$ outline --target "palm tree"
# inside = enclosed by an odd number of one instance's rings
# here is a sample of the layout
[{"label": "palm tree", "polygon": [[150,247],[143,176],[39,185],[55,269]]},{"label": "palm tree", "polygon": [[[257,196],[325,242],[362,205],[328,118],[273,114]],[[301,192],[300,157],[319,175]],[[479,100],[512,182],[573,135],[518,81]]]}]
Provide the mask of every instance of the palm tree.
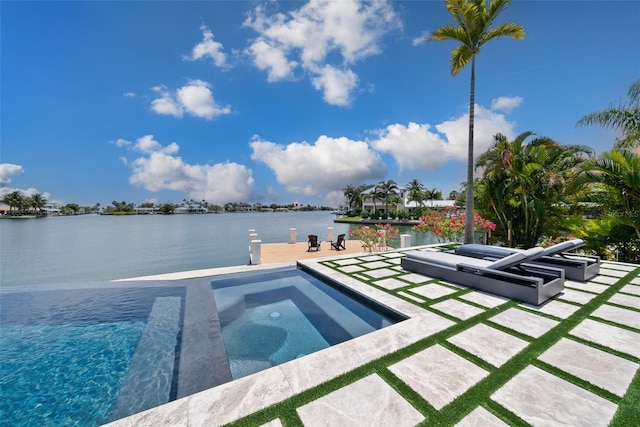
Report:
[{"label": "palm tree", "polygon": [[482,178],[477,186],[479,208],[482,214],[497,223],[506,237],[511,229],[513,233],[512,237],[515,244],[530,247],[535,245],[542,233],[554,227],[559,227],[560,222],[570,213],[570,205],[566,203],[571,193],[566,189],[579,172],[579,166],[585,162],[592,149],[577,145],[563,146],[546,137],[538,137],[526,143],[528,137],[535,135],[531,132],[524,132],[511,141],[501,134],[495,135],[492,147],[478,158],[477,166],[484,168]]},{"label": "palm tree", "polygon": [[28,201],[30,205],[36,212],[40,210],[46,206],[47,201],[41,194],[37,193],[31,196]]},{"label": "palm tree", "polygon": [[431,202],[431,207],[433,207],[433,201],[436,200],[442,200],[442,193],[441,191],[436,189],[437,188],[433,188],[425,191],[425,198]]},{"label": "palm tree", "polygon": [[618,139],[617,148],[632,148],[640,145],[640,79],[630,86],[628,90],[629,102],[612,105],[607,109],[586,115],[578,121],[577,126],[583,126],[592,125],[596,124],[619,131],[623,135]]},{"label": "palm tree", "polygon": [[398,196],[397,190],[399,189],[397,183],[393,180],[385,181],[380,181],[376,187],[374,193],[376,193],[376,196],[384,201],[385,205],[385,212],[388,216],[389,212],[389,205],[394,198]]},{"label": "palm tree", "polygon": [[3,197],[1,201],[9,206],[10,215],[14,215],[13,214],[14,207],[17,211],[18,210],[22,209],[25,203],[25,198],[23,194],[19,191],[14,191],[7,194]]},{"label": "palm tree", "polygon": [[431,34],[430,40],[441,41],[452,40],[460,43],[451,53],[451,73],[454,77],[471,61],[470,103],[469,108],[469,129],[466,197],[465,232],[464,243],[474,243],[474,200],[473,196],[474,148],[475,69],[476,56],[480,53],[480,48],[489,41],[503,37],[510,37],[514,39],[523,39],[525,34],[523,26],[510,23],[502,24],[492,29],[492,25],[499,13],[510,4],[510,0],[491,0],[487,9],[486,0],[446,0],[446,6],[458,26],[446,25],[439,28]]},{"label": "palm tree", "polygon": [[405,187],[408,192],[407,201],[415,201],[418,205],[418,206],[422,207],[425,199],[424,186],[418,179],[414,179],[408,183]]}]

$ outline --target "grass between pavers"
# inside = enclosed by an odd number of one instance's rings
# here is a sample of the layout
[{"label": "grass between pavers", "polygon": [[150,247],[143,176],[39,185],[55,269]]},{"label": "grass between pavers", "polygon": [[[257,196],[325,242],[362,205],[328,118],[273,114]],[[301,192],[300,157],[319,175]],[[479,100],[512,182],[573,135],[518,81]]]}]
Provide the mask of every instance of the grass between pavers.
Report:
[{"label": "grass between pavers", "polygon": [[[624,397],[620,398],[612,393],[536,359],[563,337],[584,343],[581,339],[569,336],[569,332],[632,280],[640,274],[640,268],[636,268],[591,300],[566,319],[560,319],[559,324],[537,339],[532,338],[492,322],[488,319],[519,304],[515,301],[510,301],[493,308],[481,307],[486,311],[464,321],[444,315],[457,323],[447,329],[351,371],[263,410],[229,424],[233,426],[257,426],[278,418],[284,426],[302,426],[301,421],[296,411],[299,407],[374,373],[382,378],[420,412],[426,417],[423,425],[451,426],[458,422],[478,406],[483,407],[509,425],[520,426],[529,424],[492,400],[491,395],[529,365],[533,365],[591,392],[618,405],[618,409],[610,425],[618,427],[635,425],[640,417],[640,369],[636,374]],[[438,411],[422,397],[388,370],[388,367],[435,344],[439,344],[489,372],[488,376],[481,380],[460,396]],[[481,322],[530,342],[528,346],[499,368],[495,367],[471,354],[448,343],[447,339]],[[591,346],[638,363],[640,359],[588,342]],[[407,301],[427,309],[431,305],[448,298],[442,297],[422,304],[408,299]],[[473,290],[455,289],[461,292],[447,296],[455,299]],[[376,286],[372,286],[397,297],[396,290],[392,291]],[[640,332],[623,325],[613,324],[636,332]],[[408,284],[410,288],[423,284]],[[327,261],[332,269],[338,269]],[[554,317],[535,312],[546,317]]]}]

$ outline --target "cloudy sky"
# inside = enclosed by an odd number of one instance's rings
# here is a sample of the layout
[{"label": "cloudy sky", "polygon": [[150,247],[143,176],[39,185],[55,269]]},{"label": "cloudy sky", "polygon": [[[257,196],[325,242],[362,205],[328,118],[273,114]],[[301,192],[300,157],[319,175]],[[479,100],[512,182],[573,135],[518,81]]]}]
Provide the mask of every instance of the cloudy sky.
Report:
[{"label": "cloudy sky", "polygon": [[[188,198],[219,204],[235,201],[287,204],[293,202],[339,206],[343,187],[393,179],[401,186],[416,178],[427,187],[440,189],[446,195],[465,180],[469,90],[469,69],[452,78],[448,59],[455,43],[426,41],[431,31],[452,21],[443,1],[362,2],[354,0],[313,0],[306,2],[194,1],[146,2],[46,2],[2,1],[1,10],[0,196],[14,190],[45,195],[49,200],[83,205],[110,204],[112,200],[132,202],[178,202]],[[586,144],[600,152],[611,148],[615,135],[604,129],[575,127],[579,117],[625,99],[628,86],[640,77],[640,1],[533,1],[515,0],[497,21],[523,24],[527,33],[525,40],[498,39],[484,46],[477,61],[476,106],[476,154],[485,151],[498,131],[510,137],[530,130],[565,144]]]}]

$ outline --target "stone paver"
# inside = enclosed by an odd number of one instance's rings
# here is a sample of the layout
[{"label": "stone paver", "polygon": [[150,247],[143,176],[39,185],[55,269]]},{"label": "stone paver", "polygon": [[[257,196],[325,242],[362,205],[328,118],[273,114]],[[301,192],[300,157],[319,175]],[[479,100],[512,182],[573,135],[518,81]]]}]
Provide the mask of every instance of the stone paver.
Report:
[{"label": "stone paver", "polygon": [[361,262],[359,259],[355,258],[348,258],[346,259],[334,260],[333,262],[338,265],[340,266],[344,266],[356,264],[360,264]]},{"label": "stone paver", "polygon": [[430,403],[435,409],[439,410],[459,396],[475,384],[488,375],[488,372],[474,364],[439,345],[434,345],[389,367],[390,371]]},{"label": "stone paver", "polygon": [[617,278],[621,278],[625,276],[630,272],[626,271],[623,271],[615,269],[608,269],[602,268],[601,267],[600,272],[601,275],[612,276]]},{"label": "stone paver", "polygon": [[581,308],[575,305],[562,302],[556,299],[551,299],[553,300],[549,300],[540,306],[534,306],[529,304],[521,303],[520,306],[526,308],[530,310],[537,311],[549,315],[563,319],[567,318]]},{"label": "stone paver", "polygon": [[392,265],[387,262],[383,261],[376,261],[372,262],[368,262],[360,264],[363,267],[367,269],[375,269],[389,267]]},{"label": "stone paver", "polygon": [[589,280],[589,282],[605,283],[604,284],[612,285],[616,283],[620,279],[616,277],[605,276],[601,275],[598,275]]},{"label": "stone paver", "polygon": [[540,426],[608,426],[617,409],[617,405],[564,380],[533,366],[528,366],[493,394],[491,398],[504,407],[535,427]]},{"label": "stone paver", "polygon": [[632,278],[631,283],[638,285],[640,285],[640,277],[637,277],[633,279]]},{"label": "stone paver", "polygon": [[370,278],[364,276],[359,274],[354,274],[354,277],[361,281],[366,282],[370,280]]},{"label": "stone paver", "polygon": [[402,291],[401,291],[397,293],[397,294],[405,297],[418,303],[423,303],[426,301],[422,299],[410,294],[410,293]]},{"label": "stone paver", "polygon": [[275,419],[271,421],[262,425],[261,427],[282,427],[282,423],[281,423],[280,419]]},{"label": "stone paver", "polygon": [[625,394],[639,366],[638,364],[606,352],[568,339],[563,338],[538,358],[555,367],[613,393],[621,397]]},{"label": "stone paver", "polygon": [[390,276],[394,276],[398,274],[398,271],[387,268],[381,268],[379,269],[364,271],[361,273],[375,278],[381,278]]},{"label": "stone paver", "polygon": [[621,352],[627,354],[640,358],[640,334],[620,328],[589,319],[585,319],[570,332],[571,335]]},{"label": "stone paver", "polygon": [[393,290],[404,287],[409,286],[409,284],[405,282],[398,280],[394,278],[388,278],[386,279],[380,280],[372,282],[373,284],[381,287],[388,290]]},{"label": "stone paver", "polygon": [[429,299],[436,299],[456,292],[456,291],[445,286],[440,285],[435,283],[432,283],[417,287],[415,287],[408,290],[411,292]]},{"label": "stone paver", "polygon": [[352,273],[359,272],[365,270],[363,267],[353,264],[355,265],[350,265],[342,267],[338,267],[338,270],[343,272],[346,273]]},{"label": "stone paver", "polygon": [[507,310],[489,319],[489,320],[493,322],[521,333],[536,338],[538,338],[543,335],[558,324],[560,322],[516,308],[511,308]]},{"label": "stone paver", "polygon": [[417,284],[423,283],[434,279],[430,277],[419,274],[413,273],[409,273],[398,277],[405,281]]},{"label": "stone paver", "polygon": [[633,271],[636,267],[637,269],[638,265],[630,265],[619,263],[615,263],[615,264],[607,262],[601,262],[601,268],[619,270],[627,271],[628,272]]},{"label": "stone paver", "polygon": [[370,262],[384,260],[388,259],[384,257],[379,255],[371,255],[367,256],[361,257],[359,259],[363,262]]},{"label": "stone paver", "polygon": [[634,308],[636,309],[640,309],[640,297],[632,296],[630,295],[616,294],[609,299],[609,302],[614,304],[621,305]]},{"label": "stone paver", "polygon": [[386,260],[386,262],[391,264],[394,265],[400,265],[401,263],[401,259],[399,258],[394,258]]},{"label": "stone paver", "polygon": [[481,292],[476,291],[462,296],[460,298],[488,308],[494,308],[499,306],[509,301],[509,299],[488,294]]},{"label": "stone paver", "polygon": [[557,296],[557,298],[577,303],[581,304],[585,304],[587,303],[596,296],[595,294],[584,292],[579,291],[567,288],[565,288],[562,293]]},{"label": "stone paver", "polygon": [[461,421],[454,426],[457,427],[485,427],[489,426],[494,427],[507,427],[508,425],[497,417],[489,412],[485,409],[481,407],[478,407],[475,409],[465,417]]},{"label": "stone paver", "polygon": [[640,312],[626,309],[604,304],[593,312],[591,316],[603,319],[640,330]]},{"label": "stone paver", "polygon": [[479,314],[484,312],[484,310],[479,308],[462,302],[454,299],[448,299],[432,305],[430,306],[436,309],[451,316],[455,317],[459,319],[466,320]]},{"label": "stone paver", "polygon": [[589,282],[578,282],[569,280],[565,280],[565,287],[595,293],[602,293],[610,287],[607,285]]},{"label": "stone paver", "polygon": [[425,417],[406,401],[390,386],[375,373],[298,408],[297,412],[305,426],[385,426],[390,425],[399,426],[413,426],[423,421]]},{"label": "stone paver", "polygon": [[619,291],[621,292],[635,295],[640,296],[640,286],[634,285],[626,285]]},{"label": "stone paver", "polygon": [[529,344],[528,342],[514,336],[491,327],[484,324],[478,324],[460,333],[449,338],[447,341],[485,361],[496,367],[500,367]]}]

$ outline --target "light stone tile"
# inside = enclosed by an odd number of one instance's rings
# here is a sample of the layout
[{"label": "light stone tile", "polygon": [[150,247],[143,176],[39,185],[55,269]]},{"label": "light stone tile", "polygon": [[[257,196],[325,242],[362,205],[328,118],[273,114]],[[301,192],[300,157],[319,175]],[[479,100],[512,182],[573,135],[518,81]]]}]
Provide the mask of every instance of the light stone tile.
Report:
[{"label": "light stone tile", "polygon": [[259,427],[282,427],[282,423],[281,423],[280,419],[275,419],[262,425]]},{"label": "light stone tile", "polygon": [[629,273],[628,271],[624,271],[611,269],[607,269],[601,268],[600,270],[600,274],[603,275],[617,277],[617,278],[621,278],[625,276]]},{"label": "light stone tile", "polygon": [[361,273],[375,278],[380,278],[392,276],[396,275],[400,272],[387,268],[380,268],[380,269],[364,271]]},{"label": "light stone tile", "polygon": [[580,304],[586,304],[597,295],[593,294],[565,288],[557,297],[557,298],[568,301],[574,302]]},{"label": "light stone tile", "polygon": [[352,273],[359,272],[365,270],[364,268],[358,265],[347,265],[349,266],[339,267],[337,269],[345,273]]},{"label": "light stone tile", "polygon": [[391,425],[399,427],[416,425],[424,420],[424,416],[410,404],[397,392],[376,374],[364,378],[298,408],[297,412],[303,424],[308,427],[319,426],[386,426]]},{"label": "light stone tile", "polygon": [[406,253],[400,252],[391,252],[381,255],[386,258],[401,258],[407,255],[404,254]]},{"label": "light stone tile", "polygon": [[523,303],[519,304],[522,307],[524,307],[530,310],[537,311],[549,315],[563,319],[565,319],[569,317],[578,310],[581,308],[575,305],[562,302],[556,299],[551,299],[539,306],[535,306],[528,304]]},{"label": "light stone tile", "polygon": [[438,280],[439,283],[445,285],[456,288],[461,289],[469,289],[469,287],[462,285],[446,281],[442,280]]},{"label": "light stone tile", "polygon": [[638,344],[640,341],[640,334],[620,328],[589,319],[585,319],[572,330],[570,334],[576,337],[581,338],[587,341],[593,342],[620,352],[640,358],[640,347]]},{"label": "light stone tile", "polygon": [[397,265],[393,267],[392,268],[392,269],[397,271],[401,273],[403,273],[406,271],[401,267],[403,266]]},{"label": "light stone tile", "polygon": [[382,268],[389,267],[392,265],[387,262],[381,261],[373,261],[375,262],[370,262],[362,263],[361,266],[367,269],[378,269]]},{"label": "light stone tile", "polygon": [[447,341],[485,361],[496,367],[500,367],[529,344],[528,342],[514,336],[491,327],[484,324],[478,324],[460,333],[449,338]]},{"label": "light stone tile", "polygon": [[398,291],[397,294],[405,297],[419,303],[423,303],[426,301],[422,299],[403,291]]},{"label": "light stone tile", "polygon": [[544,362],[615,394],[621,397],[625,394],[639,366],[638,364],[592,347],[563,338],[539,357]]},{"label": "light stone tile", "polygon": [[508,425],[500,419],[482,407],[478,407],[470,413],[454,426],[455,427],[508,427]]},{"label": "light stone tile", "polygon": [[621,305],[638,309],[640,309],[640,297],[633,296],[629,295],[620,294],[616,294],[609,299],[609,302],[614,304]]},{"label": "light stone tile", "polygon": [[369,280],[370,280],[370,278],[359,274],[354,274],[354,277],[360,280],[365,282]]},{"label": "light stone tile", "polygon": [[299,393],[316,386],[363,365],[414,343],[452,326],[454,322],[430,312],[422,310],[424,315],[406,320],[352,340],[347,341],[327,349],[316,352],[280,365],[279,366],[295,393]]},{"label": "light stone tile", "polygon": [[386,260],[386,258],[382,256],[378,255],[370,255],[368,256],[360,257],[359,259],[363,262],[369,263],[370,262],[385,260]]},{"label": "light stone tile", "polygon": [[605,284],[612,285],[617,283],[619,279],[619,278],[614,277],[604,276],[600,274],[590,279],[589,282],[603,283]]},{"label": "light stone tile", "polygon": [[434,279],[430,277],[419,274],[413,273],[408,273],[410,274],[405,274],[399,277],[404,280],[415,284],[423,283]]},{"label": "light stone tile", "polygon": [[603,292],[609,288],[607,285],[588,282],[578,282],[569,280],[565,280],[565,287],[566,287],[582,291],[585,291],[594,293],[598,293],[598,294]]},{"label": "light stone tile", "polygon": [[393,265],[400,265],[401,263],[401,259],[399,258],[394,258],[393,259],[389,259],[385,262],[392,264]]},{"label": "light stone tile", "polygon": [[109,427],[123,427],[146,426],[166,426],[187,427],[189,424],[189,397],[185,397],[162,405],[115,421],[105,425]]},{"label": "light stone tile", "polygon": [[361,261],[357,258],[348,258],[346,259],[334,260],[333,262],[338,265],[343,266],[351,265],[355,264],[359,264],[363,261]]},{"label": "light stone tile", "polygon": [[627,271],[628,272],[632,271],[639,266],[635,265],[626,264],[618,263],[614,263],[604,262],[602,263],[601,264],[601,268],[619,270]]},{"label": "light stone tile", "polygon": [[515,308],[511,308],[489,319],[491,321],[498,324],[534,338],[538,338],[543,335],[558,324],[560,322],[541,316],[537,315],[527,311]]},{"label": "light stone tile", "polygon": [[606,304],[604,304],[593,312],[591,316],[599,318],[640,330],[640,312],[617,307]]},{"label": "light stone tile", "polygon": [[435,409],[439,410],[459,396],[488,375],[488,372],[474,364],[439,345],[434,345],[399,362],[389,367],[390,371],[431,404]]},{"label": "light stone tile", "polygon": [[408,289],[411,292],[429,299],[434,299],[449,295],[456,292],[456,291],[441,285],[432,283]]},{"label": "light stone tile", "polygon": [[492,395],[492,399],[533,426],[588,426],[592,427],[607,426],[612,419],[617,409],[617,405],[564,380],[554,376],[534,366],[528,366]]},{"label": "light stone tile", "polygon": [[635,295],[640,296],[640,286],[632,285],[631,284],[623,287],[620,291],[621,292]]},{"label": "light stone tile", "polygon": [[632,280],[631,281],[632,284],[640,285],[640,277],[637,277]]},{"label": "light stone tile", "polygon": [[388,290],[393,290],[404,287],[409,286],[409,284],[405,282],[398,280],[394,278],[389,278],[381,280],[375,281],[372,283],[374,284]]},{"label": "light stone tile", "polygon": [[274,367],[204,391],[189,397],[189,426],[206,426],[226,424],[272,405],[288,398],[294,394],[280,367]]},{"label": "light stone tile", "polygon": [[509,299],[492,295],[485,293],[476,291],[464,295],[459,298],[490,308],[494,308],[499,306],[509,301]]},{"label": "light stone tile", "polygon": [[479,314],[483,313],[485,310],[479,308],[462,302],[454,299],[448,299],[430,306],[436,309],[451,316],[455,317],[462,320],[466,320]]}]

